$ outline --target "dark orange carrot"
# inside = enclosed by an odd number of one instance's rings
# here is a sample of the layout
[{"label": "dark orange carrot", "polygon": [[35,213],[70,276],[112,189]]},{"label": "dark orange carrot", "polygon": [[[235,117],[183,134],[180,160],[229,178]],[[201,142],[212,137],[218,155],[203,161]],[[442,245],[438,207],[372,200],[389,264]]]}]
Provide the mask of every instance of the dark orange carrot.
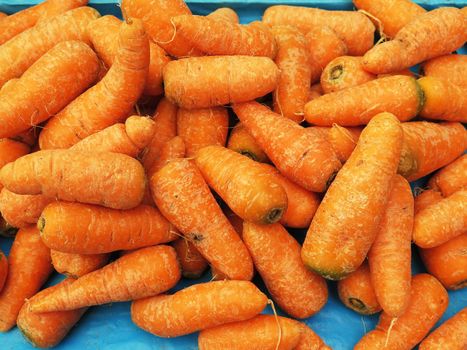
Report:
[{"label": "dark orange carrot", "polygon": [[450,83],[466,88],[467,86],[467,55],[457,54],[447,54],[449,55],[440,56],[427,61],[422,65],[422,69],[423,75],[438,78],[449,81]]},{"label": "dark orange carrot", "polygon": [[267,156],[257,143],[256,141],[249,133],[242,123],[238,123],[232,130],[229,137],[227,144],[228,148],[252,159],[259,162],[267,162],[268,160]]},{"label": "dark orange carrot", "polygon": [[37,138],[39,134],[39,130],[35,128],[31,128],[26,131],[19,134],[11,138],[12,140],[20,142],[25,144],[31,147],[35,146],[37,142]]},{"label": "dark orange carrot", "polygon": [[212,19],[229,21],[230,22],[235,23],[239,23],[239,18],[237,14],[233,9],[225,7],[221,8],[219,8],[215,10],[206,16]]},{"label": "dark orange carrot", "polygon": [[149,179],[153,174],[161,169],[170,161],[174,159],[180,158],[184,158],[186,154],[186,150],[185,143],[180,136],[176,136],[171,140],[165,143],[161,148],[159,154],[150,170],[148,172]]},{"label": "dark orange carrot", "polygon": [[460,157],[445,167],[440,170],[434,175],[429,179],[428,186],[433,189],[441,192],[446,197],[463,188],[467,187],[467,155],[464,154]]},{"label": "dark orange carrot", "polygon": [[328,346],[327,346],[319,336],[309,327],[303,323],[301,324],[302,332],[300,340],[297,346],[294,350],[333,350]]},{"label": "dark orange carrot", "polygon": [[439,192],[435,190],[431,189],[429,189],[422,192],[415,197],[414,208],[414,214],[416,214],[427,207],[433,204],[438,202],[443,199],[443,195]]},{"label": "dark orange carrot", "polygon": [[8,274],[8,261],[6,257],[2,251],[0,249],[0,292],[1,292],[5,284],[6,279]]},{"label": "dark orange carrot", "polygon": [[96,254],[86,255],[65,253],[55,250],[51,250],[51,258],[54,269],[58,272],[66,275],[73,278],[78,278],[86,274],[101,268],[109,262],[110,254]]},{"label": "dark orange carrot", "polygon": [[173,247],[177,253],[178,259],[180,263],[183,277],[187,278],[196,279],[200,277],[206,269],[208,267],[208,263],[195,247],[193,243],[187,240],[180,238],[172,243]]}]

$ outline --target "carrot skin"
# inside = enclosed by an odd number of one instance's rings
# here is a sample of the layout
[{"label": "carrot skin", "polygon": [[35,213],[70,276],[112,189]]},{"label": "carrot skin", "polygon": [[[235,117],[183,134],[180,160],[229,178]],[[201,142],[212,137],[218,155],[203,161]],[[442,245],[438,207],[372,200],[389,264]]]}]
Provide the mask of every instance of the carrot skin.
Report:
[{"label": "carrot skin", "polygon": [[265,153],[257,143],[255,139],[249,134],[247,130],[242,124],[243,123],[238,123],[232,130],[229,137],[227,145],[228,148],[252,159],[259,162],[267,162],[268,159]]},{"label": "carrot skin", "polygon": [[161,169],[169,162],[174,159],[180,158],[184,158],[186,155],[186,148],[185,143],[180,136],[176,136],[171,140],[167,142],[163,145],[157,158],[148,173],[148,177],[150,177],[155,173]]},{"label": "carrot skin", "polygon": [[[0,138],[0,169],[6,164],[14,161],[22,156],[27,155],[30,151],[30,147],[22,142],[10,139],[4,138]],[[4,187],[0,182],[0,190]]]},{"label": "carrot skin", "polygon": [[414,209],[414,213],[415,215],[422,210],[429,206],[438,202],[443,199],[443,195],[439,192],[435,190],[429,189],[424,191],[415,197]]},{"label": "carrot skin", "polygon": [[51,258],[53,267],[57,272],[73,278],[78,278],[86,274],[101,268],[109,262],[110,254],[96,254],[86,255],[65,253],[51,249]]},{"label": "carrot skin", "polygon": [[467,187],[467,155],[464,154],[460,157],[445,167],[440,170],[434,175],[429,179],[428,186],[433,189],[442,193],[445,197],[449,196],[455,192],[464,188]]},{"label": "carrot skin", "polygon": [[301,324],[302,332],[301,337],[299,342],[295,350],[333,350],[328,346],[327,346],[319,336],[309,327],[304,323]]},{"label": "carrot skin", "polygon": [[200,277],[206,269],[208,267],[208,263],[195,247],[193,243],[181,238],[174,241],[172,245],[177,253],[178,258],[181,265],[182,273],[183,277],[187,278],[196,279]]},{"label": "carrot skin", "polygon": [[219,8],[207,15],[207,17],[218,20],[223,20],[228,21],[234,23],[239,23],[239,18],[237,14],[233,9],[225,7],[226,8]]},{"label": "carrot skin", "polygon": [[1,250],[0,251],[0,292],[1,292],[5,284],[8,273],[8,262],[7,258]]},{"label": "carrot skin", "polygon": [[449,54],[434,58],[427,61],[422,65],[422,71],[425,76],[438,78],[449,81],[451,83],[467,89],[467,55],[457,54]]}]

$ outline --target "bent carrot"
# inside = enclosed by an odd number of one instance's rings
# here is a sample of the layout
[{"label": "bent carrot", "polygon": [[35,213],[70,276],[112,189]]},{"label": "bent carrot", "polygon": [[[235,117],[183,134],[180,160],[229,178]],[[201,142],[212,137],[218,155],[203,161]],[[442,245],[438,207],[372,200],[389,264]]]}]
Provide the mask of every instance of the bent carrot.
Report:
[{"label": "bent carrot", "polygon": [[443,195],[439,192],[435,190],[431,189],[428,189],[419,194],[415,197],[414,208],[414,214],[416,214],[427,207],[433,204],[438,202],[443,199]]},{"label": "bent carrot", "polygon": [[227,148],[228,148],[250,158],[258,162],[267,162],[268,158],[264,151],[260,147],[257,143],[255,139],[249,134],[247,130],[242,123],[239,122],[232,130],[228,139]]},{"label": "bent carrot", "polygon": [[148,173],[148,177],[150,177],[155,173],[161,169],[169,162],[174,159],[180,158],[184,158],[186,154],[186,148],[185,143],[180,136],[176,136],[171,140],[165,143],[161,148],[157,158]]},{"label": "bent carrot", "polygon": [[341,279],[359,267],[364,260],[376,236],[387,202],[391,187],[392,179],[396,172],[400,154],[403,136],[399,121],[392,114],[382,113],[372,119],[362,133],[354,151],[337,175],[327,192],[313,219],[305,240],[302,250],[302,258],[306,266],[329,279]]},{"label": "bent carrot", "polygon": [[256,102],[250,102],[234,105],[234,112],[253,137],[280,171],[291,180],[308,190],[318,192],[323,192],[340,168],[341,164],[328,142],[318,134],[314,135],[294,122],[273,112],[268,108]]},{"label": "bent carrot", "polygon": [[0,292],[1,292],[5,284],[8,273],[8,261],[6,257],[2,251],[0,249]]},{"label": "bent carrot", "polygon": [[423,75],[427,76],[441,79],[446,80],[453,84],[457,85],[464,88],[467,88],[467,55],[457,54],[450,54],[431,59],[425,62],[422,66]]},{"label": "bent carrot", "polygon": [[55,250],[51,250],[51,256],[52,264],[55,270],[60,273],[68,276],[74,278],[78,278],[86,274],[101,268],[106,265],[110,257],[110,254],[93,254],[89,255],[73,254],[65,253]]},{"label": "bent carrot", "polygon": [[195,247],[193,243],[187,240],[181,238],[173,242],[172,244],[176,252],[181,266],[182,272],[183,277],[192,279],[196,279],[200,277],[206,269],[208,267],[208,263]]},{"label": "bent carrot", "polygon": [[215,281],[191,286],[179,291],[172,295],[162,295],[134,301],[131,306],[131,313],[132,321],[139,327],[160,337],[174,337],[221,325],[227,323],[246,320],[258,315],[266,306],[267,298],[254,284],[248,281]]},{"label": "bent carrot", "polygon": [[447,197],[457,191],[467,187],[467,155],[464,154],[460,157],[445,167],[440,170],[434,175],[429,179],[428,186],[434,190],[442,192],[443,196]]},{"label": "bent carrot", "polygon": [[230,21],[228,22],[235,23],[239,23],[239,18],[237,14],[233,9],[225,7],[221,8],[219,8],[215,10],[206,16],[212,19]]}]

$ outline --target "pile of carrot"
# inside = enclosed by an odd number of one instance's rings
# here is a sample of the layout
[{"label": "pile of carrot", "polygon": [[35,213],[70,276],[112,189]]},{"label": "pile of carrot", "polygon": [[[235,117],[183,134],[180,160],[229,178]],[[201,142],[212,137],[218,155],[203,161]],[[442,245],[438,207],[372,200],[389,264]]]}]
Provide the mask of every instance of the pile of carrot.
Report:
[{"label": "pile of carrot", "polygon": [[[467,315],[465,307],[434,331],[449,303],[448,291],[467,287],[467,130],[467,56],[455,52],[467,42],[467,12],[450,6],[427,11],[410,0],[353,0],[358,11],[335,11],[283,5],[266,8],[262,20],[243,25],[234,10],[223,7],[205,16],[194,15],[183,0],[122,0],[122,19],[101,15],[84,0],[48,0],[12,15],[0,15],[0,234],[14,242],[8,256],[0,251],[0,333],[17,326],[28,341],[40,348],[57,346],[91,307],[109,303],[131,301],[131,321],[154,336],[169,338],[199,332],[198,345],[200,350],[323,350],[331,348],[303,320],[319,313],[328,302],[328,280],[335,280],[342,304],[362,315],[381,313],[377,327],[363,336],[354,349],[438,349],[461,350],[467,347]],[[171,292],[182,278],[199,279],[210,269],[212,280]],[[411,275],[413,243],[428,273]],[[68,277],[60,283],[44,289],[53,270]],[[424,178],[426,185],[412,192],[410,182]],[[275,315],[262,314],[269,303]],[[252,283],[261,277],[265,290]],[[421,63],[419,73],[408,69]]]}]

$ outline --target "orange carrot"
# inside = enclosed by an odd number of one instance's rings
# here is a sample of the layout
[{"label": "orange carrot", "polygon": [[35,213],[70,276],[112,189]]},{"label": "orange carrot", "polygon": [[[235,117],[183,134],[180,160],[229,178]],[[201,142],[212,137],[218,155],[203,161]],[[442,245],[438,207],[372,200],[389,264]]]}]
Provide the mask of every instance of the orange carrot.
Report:
[{"label": "orange carrot", "polygon": [[318,134],[314,135],[294,122],[273,112],[268,108],[256,102],[234,105],[234,111],[240,120],[257,142],[280,171],[291,180],[308,190],[323,193],[334,177],[336,172],[340,169],[341,164],[328,142]]},{"label": "orange carrot", "polygon": [[29,310],[29,304],[46,298],[50,295],[64,286],[70,286],[75,281],[71,277],[67,279],[58,284],[41,291],[28,300],[26,300],[19,313],[17,321],[18,327],[25,338],[36,347],[43,348],[53,347],[59,344],[66,336],[72,328],[80,319],[87,309],[83,308],[67,311],[62,311],[47,313],[34,313]]},{"label": "orange carrot", "polygon": [[186,150],[185,143],[180,136],[176,136],[171,140],[165,143],[161,148],[157,158],[148,173],[148,177],[151,177],[155,173],[161,169],[170,161],[174,159],[180,158],[184,158],[186,154]]},{"label": "orange carrot", "polygon": [[278,5],[269,7],[265,12],[263,16],[263,20],[266,24],[273,25],[289,25],[294,26],[301,30],[304,34],[315,27],[320,27],[327,26],[336,32],[336,33],[347,46],[349,55],[362,55],[373,46],[374,34],[375,27],[367,17],[360,13],[348,11],[328,11],[320,9],[303,7]]},{"label": "orange carrot", "polygon": [[38,222],[38,226],[44,243],[52,249],[67,253],[86,254],[98,254],[121,250],[134,249],[169,242],[176,238],[176,232],[171,224],[153,207],[142,205],[126,211],[116,210],[101,207],[76,203],[58,202],[53,202],[45,208]]},{"label": "orange carrot", "polygon": [[[9,139],[3,138],[0,141],[0,169],[4,167],[8,163],[12,162],[21,157],[29,153],[31,149],[27,145],[21,142]],[[1,184],[0,187],[1,189]]]},{"label": "orange carrot", "polygon": [[[87,274],[79,278],[69,286],[61,286],[45,297],[31,302],[29,309],[34,312],[46,312],[71,310],[87,306],[104,304],[111,302],[126,301],[144,298],[162,293],[175,286],[181,276],[180,268],[174,249],[168,246],[161,245],[140,249],[124,256],[98,270]],[[105,281],[105,287],[102,286],[102,281]]]},{"label": "orange carrot", "polygon": [[402,70],[394,72],[381,74],[378,74],[377,77],[380,78],[397,75],[405,75],[411,77],[415,77],[416,75],[409,69],[407,68]]},{"label": "orange carrot", "polygon": [[429,189],[422,192],[415,197],[414,208],[414,214],[416,214],[427,207],[442,200],[443,198],[442,194],[435,190]]},{"label": "orange carrot", "polygon": [[8,15],[2,12],[0,12],[0,19],[2,19],[8,16]]},{"label": "orange carrot", "polygon": [[193,243],[187,240],[181,238],[173,242],[172,244],[176,252],[181,266],[182,272],[183,277],[192,279],[196,279],[200,277],[206,269],[208,267],[208,263],[195,247]]},{"label": "orange carrot", "polygon": [[422,65],[422,70],[425,76],[433,77],[438,78],[449,81],[451,83],[462,87],[467,89],[467,55],[457,54],[450,54],[448,55],[440,56],[427,61]]},{"label": "orange carrot", "polygon": [[131,306],[131,313],[132,321],[139,327],[160,337],[174,337],[221,325],[227,323],[246,320],[258,315],[266,306],[267,298],[254,284],[248,281],[215,281],[191,286],[179,291],[172,295],[160,295],[150,298],[134,301]]},{"label": "orange carrot", "polygon": [[106,265],[109,259],[109,254],[98,254],[90,255],[72,254],[60,252],[55,250],[51,250],[51,258],[54,269],[58,272],[66,275],[73,278],[78,278],[86,274],[101,268]]},{"label": "orange carrot", "polygon": [[[467,39],[465,18],[459,9],[446,7],[442,7],[417,16],[398,31],[393,40],[377,45],[365,54],[363,60],[364,69],[374,74],[384,73],[388,73],[404,69],[431,58],[447,54],[461,47]],[[394,18],[399,18],[399,10]]]},{"label": "orange carrot", "polygon": [[430,179],[428,183],[429,187],[433,189],[441,192],[445,197],[449,196],[455,192],[464,188],[467,187],[467,155],[464,154],[460,157],[445,167],[440,170],[434,175]]},{"label": "orange carrot", "polygon": [[[25,144],[31,147],[35,146],[37,142],[37,138],[40,131],[35,128],[31,128],[11,138],[12,140],[20,142]],[[8,85],[8,83],[4,85],[4,87]]]},{"label": "orange carrot", "polygon": [[309,99],[310,101],[319,97],[323,95],[324,93],[323,91],[320,83],[315,83],[317,84],[313,84],[310,88],[309,95]]},{"label": "orange carrot", "polygon": [[225,7],[221,8],[219,8],[215,10],[206,16],[212,19],[228,21],[232,23],[239,23],[239,18],[237,14],[233,9]]},{"label": "orange carrot", "polygon": [[227,137],[229,121],[227,110],[223,107],[214,108],[190,110],[179,108],[177,115],[177,133],[183,140],[186,145],[186,157],[192,157],[202,148],[209,145],[214,145],[225,146]]},{"label": "orange carrot", "polygon": [[370,270],[367,262],[365,260],[360,267],[345,278],[339,281],[337,285],[339,298],[345,306],[360,314],[367,315],[375,314],[382,310],[377,298],[371,280]]},{"label": "orange carrot", "polygon": [[2,251],[0,249],[0,292],[1,292],[5,284],[6,279],[8,274],[8,261],[6,257]]},{"label": "orange carrot", "polygon": [[392,115],[388,113],[382,113],[373,118],[363,131],[354,151],[332,183],[316,213],[307,234],[302,250],[302,259],[307,267],[330,279],[341,279],[358,268],[364,260],[377,234],[390,192],[392,179],[397,169],[403,136],[399,121]]},{"label": "orange carrot", "polygon": [[223,213],[210,191],[200,172],[192,160],[178,159],[172,161],[152,176],[150,183],[154,200],[163,215],[179,229],[189,241],[191,241],[208,262],[231,279],[238,279],[251,280],[253,273],[253,265],[247,249]]},{"label": "orange carrot", "polygon": [[294,350],[333,350],[328,346],[327,346],[319,336],[309,327],[305,324],[301,323],[302,332],[301,337],[299,342],[297,346]]},{"label": "orange carrot", "polygon": [[[349,128],[342,127],[334,123],[331,128],[321,127],[325,130],[324,134],[327,139],[330,143],[340,161],[343,163],[349,158],[356,146],[360,135],[363,128],[357,127],[347,127]],[[321,128],[319,127],[313,127],[316,128]]]},{"label": "orange carrot", "polygon": [[276,88],[279,77],[279,70],[273,61],[266,57],[232,56],[211,56],[182,59],[170,62],[164,67],[164,85],[167,98],[181,107],[189,109],[200,108],[207,108],[232,103],[246,102],[265,95]]},{"label": "orange carrot", "polygon": [[257,143],[253,137],[249,134],[247,130],[242,123],[238,123],[232,130],[229,137],[227,145],[228,148],[252,159],[259,162],[267,162],[268,159],[267,156]]},{"label": "orange carrot", "polygon": [[446,309],[448,304],[448,294],[442,285],[433,276],[426,274],[419,274],[412,278],[412,284],[410,301],[405,313],[396,319],[384,312],[381,314],[379,322],[375,330],[371,331],[364,336],[353,349],[357,350],[378,349],[405,350],[409,350],[415,347],[426,335],[429,331],[440,318]]},{"label": "orange carrot", "polygon": [[52,271],[52,266],[50,262],[50,251],[41,241],[38,231],[33,225],[27,228],[19,230],[16,236],[11,249],[9,257],[9,269],[6,281],[3,289],[0,294],[0,332],[5,332],[15,326],[18,314],[26,298],[32,297],[46,281]]},{"label": "orange carrot", "polygon": [[387,112],[394,114],[401,121],[406,121],[416,116],[422,107],[423,103],[423,94],[415,79],[407,76],[392,76],[373,80],[360,85],[324,95],[305,104],[305,117],[308,123],[323,126],[330,126],[334,123],[343,126],[352,126],[365,125],[376,115],[380,113]]}]

